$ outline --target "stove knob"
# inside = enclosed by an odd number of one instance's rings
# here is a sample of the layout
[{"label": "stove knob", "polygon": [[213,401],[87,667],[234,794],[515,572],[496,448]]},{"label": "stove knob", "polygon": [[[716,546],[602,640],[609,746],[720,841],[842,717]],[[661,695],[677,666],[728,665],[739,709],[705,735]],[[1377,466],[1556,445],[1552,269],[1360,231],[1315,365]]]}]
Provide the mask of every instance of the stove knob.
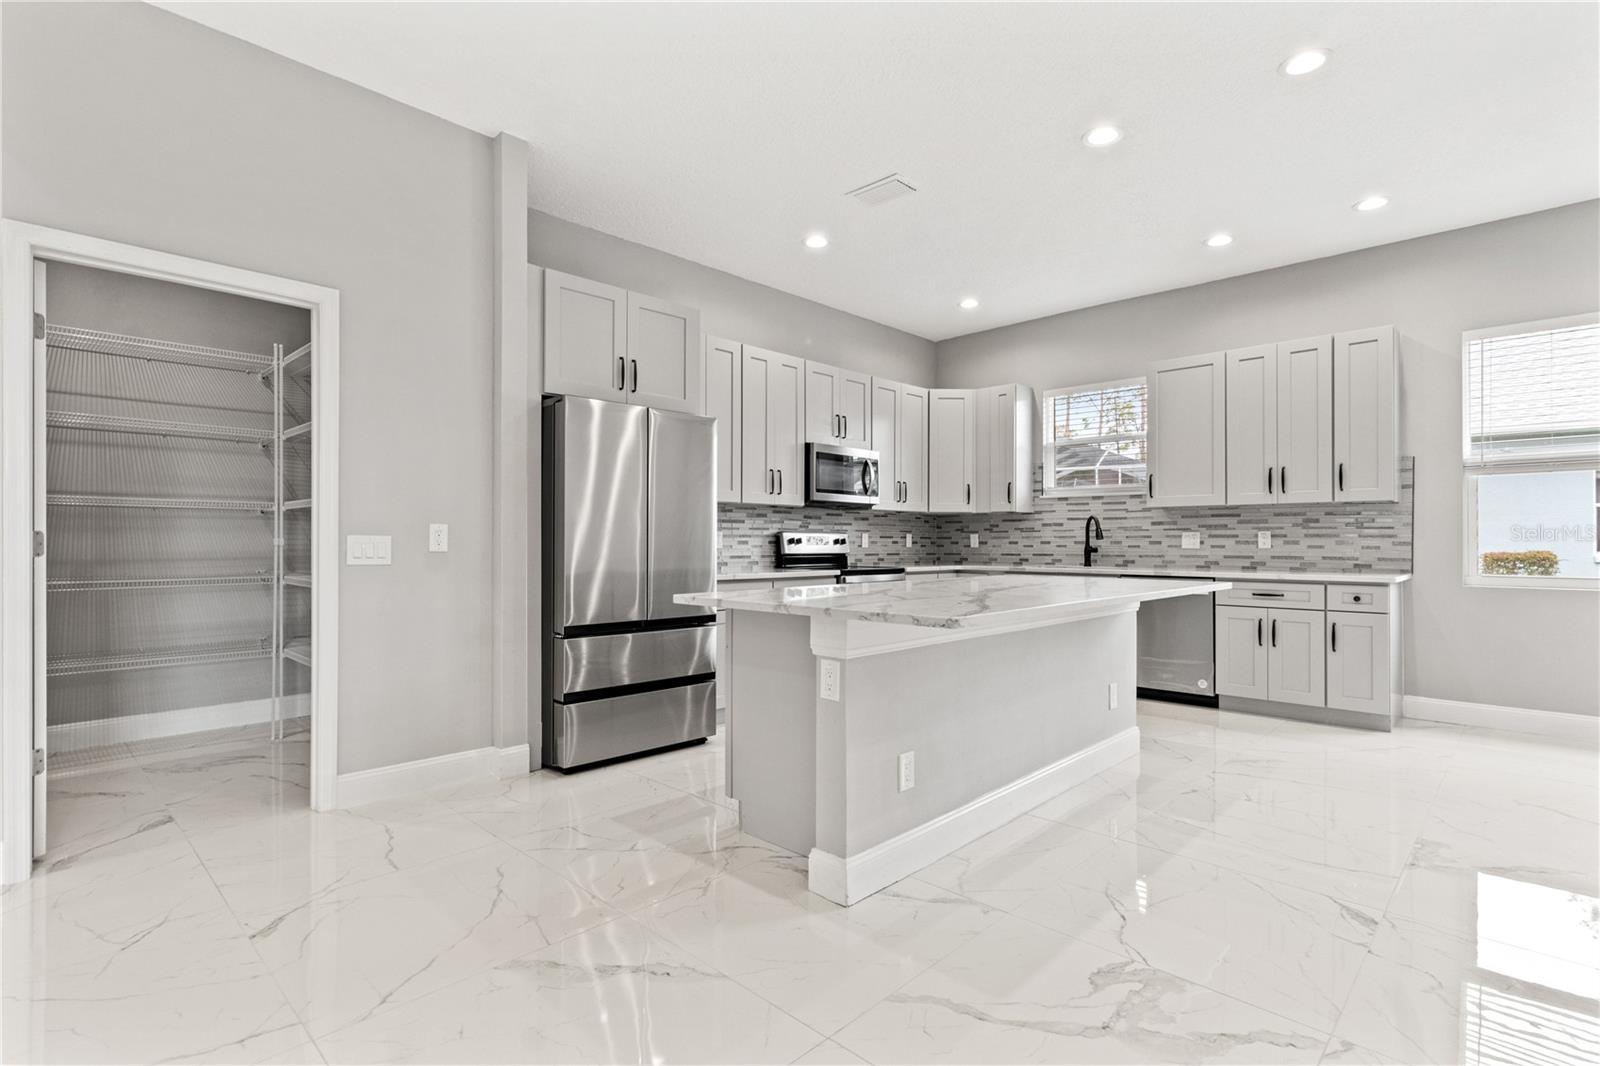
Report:
[{"label": "stove knob", "polygon": [[788,537],[786,543],[792,546],[800,544],[800,538],[796,537]]},{"label": "stove knob", "polygon": [[843,537],[836,537],[833,543],[836,545],[847,545],[847,540]]}]

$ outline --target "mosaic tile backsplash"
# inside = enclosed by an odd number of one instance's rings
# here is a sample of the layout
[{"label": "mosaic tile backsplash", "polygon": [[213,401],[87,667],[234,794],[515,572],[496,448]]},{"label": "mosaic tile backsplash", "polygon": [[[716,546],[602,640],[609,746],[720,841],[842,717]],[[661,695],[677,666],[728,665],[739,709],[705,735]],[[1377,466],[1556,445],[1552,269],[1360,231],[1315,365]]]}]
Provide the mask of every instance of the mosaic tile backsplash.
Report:
[{"label": "mosaic tile backsplash", "polygon": [[[851,561],[857,565],[1080,565],[1085,521],[1091,513],[1099,518],[1105,533],[1095,565],[1111,568],[1171,565],[1191,569],[1254,569],[1287,571],[1402,572],[1412,569],[1414,457],[1400,459],[1400,499],[1393,503],[1329,504],[1302,506],[1163,508],[1150,506],[1141,494],[1119,494],[1065,499],[1037,497],[1032,514],[937,515],[888,513],[837,507],[778,508],[759,505],[719,504],[722,539],[718,565],[726,573],[772,570],[776,565],[773,534],[781,528],[842,529],[851,533]],[[1181,549],[1182,532],[1199,532],[1201,549]],[[1256,548],[1258,531],[1271,532],[1271,548]],[[861,532],[870,533],[868,548],[858,546]],[[979,547],[968,546],[973,532],[979,536]],[[912,534],[913,547],[905,547],[905,534]],[[1036,494],[1041,473],[1035,468]]]}]

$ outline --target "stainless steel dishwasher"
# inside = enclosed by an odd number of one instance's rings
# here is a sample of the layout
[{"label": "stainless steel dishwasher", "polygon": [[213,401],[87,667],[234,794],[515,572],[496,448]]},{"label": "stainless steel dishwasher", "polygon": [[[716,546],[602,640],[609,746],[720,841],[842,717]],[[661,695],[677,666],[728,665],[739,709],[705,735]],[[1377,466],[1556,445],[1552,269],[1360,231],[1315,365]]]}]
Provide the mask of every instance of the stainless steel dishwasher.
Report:
[{"label": "stainless steel dishwasher", "polygon": [[1146,601],[1140,605],[1137,618],[1138,696],[1147,697],[1216,706],[1214,651],[1214,596],[1201,596],[1181,596],[1163,600]]}]

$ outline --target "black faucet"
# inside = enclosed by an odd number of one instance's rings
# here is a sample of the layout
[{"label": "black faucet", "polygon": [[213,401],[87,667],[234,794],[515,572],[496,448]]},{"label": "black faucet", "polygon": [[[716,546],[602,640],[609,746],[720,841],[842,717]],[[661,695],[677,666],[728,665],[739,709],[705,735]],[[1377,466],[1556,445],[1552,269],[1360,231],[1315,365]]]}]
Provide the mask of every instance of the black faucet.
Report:
[{"label": "black faucet", "polygon": [[1092,532],[1094,540],[1103,540],[1104,536],[1098,518],[1091,514],[1086,521],[1083,565],[1090,568],[1093,564],[1093,556],[1101,550],[1092,544],[1090,538]]}]

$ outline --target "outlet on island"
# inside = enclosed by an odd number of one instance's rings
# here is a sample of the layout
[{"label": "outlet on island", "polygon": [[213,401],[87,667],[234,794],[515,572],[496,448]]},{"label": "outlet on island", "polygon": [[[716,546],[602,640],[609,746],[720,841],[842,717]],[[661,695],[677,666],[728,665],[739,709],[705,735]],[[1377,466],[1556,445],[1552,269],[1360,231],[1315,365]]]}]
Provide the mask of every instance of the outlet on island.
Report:
[{"label": "outlet on island", "polygon": [[915,754],[913,750],[899,754],[897,763],[898,791],[905,792],[915,787]]}]

